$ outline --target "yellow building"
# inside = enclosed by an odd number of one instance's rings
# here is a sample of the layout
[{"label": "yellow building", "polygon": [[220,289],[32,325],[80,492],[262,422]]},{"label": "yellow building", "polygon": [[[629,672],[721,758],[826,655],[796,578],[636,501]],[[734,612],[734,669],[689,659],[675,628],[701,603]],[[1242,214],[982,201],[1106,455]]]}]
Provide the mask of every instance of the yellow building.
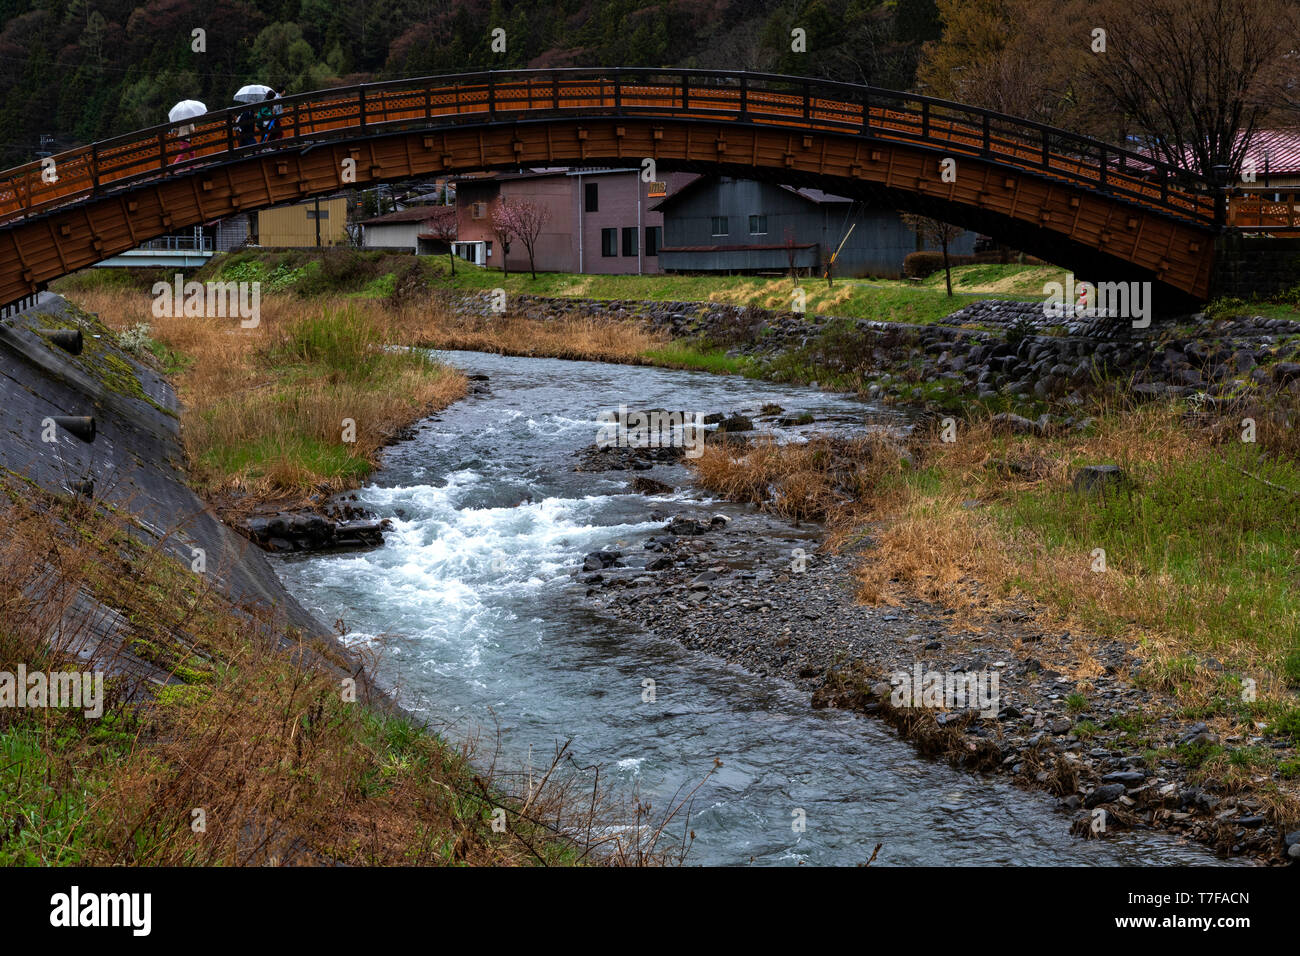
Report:
[{"label": "yellow building", "polygon": [[264,247],[313,247],[317,245],[317,211],[319,208],[319,245],[324,246],[347,243],[346,229],[348,206],[347,198],[337,197],[304,202],[262,210],[257,213],[257,244]]}]

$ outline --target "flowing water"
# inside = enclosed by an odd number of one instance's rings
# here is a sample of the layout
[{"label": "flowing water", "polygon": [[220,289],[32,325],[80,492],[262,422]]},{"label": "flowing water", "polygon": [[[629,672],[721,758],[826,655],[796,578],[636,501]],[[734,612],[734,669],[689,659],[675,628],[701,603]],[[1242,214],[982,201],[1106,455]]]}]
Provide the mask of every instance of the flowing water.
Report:
[{"label": "flowing water", "polygon": [[[643,540],[663,527],[663,516],[700,507],[755,522],[745,507],[704,501],[690,490],[656,500],[626,492],[630,472],[573,472],[574,452],[595,441],[597,413],[616,407],[755,412],[767,401],[829,421],[886,421],[888,413],[850,398],[737,378],[646,368],[453,352],[441,356],[466,372],[490,375],[491,394],[468,399],[422,425],[414,438],[390,449],[373,483],[358,492],[359,503],[394,522],[384,547],[367,553],[278,558],[276,568],[299,599],[327,623],[343,618],[353,640],[381,648],[380,677],[399,688],[403,703],[455,739],[473,731],[499,741],[503,758],[540,764],[566,739],[580,765],[600,764],[603,779],[662,808],[723,762],[694,796],[689,825],[696,835],[687,863],[859,864],[882,842],[878,865],[1214,863],[1210,852],[1163,835],[1126,833],[1095,842],[1072,838],[1050,798],[916,757],[883,723],[849,713],[810,709],[807,693],[680,647],[589,611],[572,571],[589,551],[615,546],[639,562]],[[682,466],[665,466],[654,473],[685,484]],[[656,702],[642,702],[642,680],[654,679]],[[806,831],[794,832],[795,810],[806,814]]]}]

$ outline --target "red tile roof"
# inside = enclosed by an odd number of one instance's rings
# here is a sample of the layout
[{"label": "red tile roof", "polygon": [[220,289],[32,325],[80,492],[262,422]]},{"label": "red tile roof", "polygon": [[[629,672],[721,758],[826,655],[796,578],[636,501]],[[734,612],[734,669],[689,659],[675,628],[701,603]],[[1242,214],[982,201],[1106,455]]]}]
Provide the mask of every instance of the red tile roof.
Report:
[{"label": "red tile roof", "polygon": [[1300,130],[1260,130],[1255,132],[1246,151],[1246,158],[1254,160],[1257,177],[1262,177],[1265,170],[1265,157],[1267,153],[1267,169],[1270,174],[1286,175],[1300,173]]}]

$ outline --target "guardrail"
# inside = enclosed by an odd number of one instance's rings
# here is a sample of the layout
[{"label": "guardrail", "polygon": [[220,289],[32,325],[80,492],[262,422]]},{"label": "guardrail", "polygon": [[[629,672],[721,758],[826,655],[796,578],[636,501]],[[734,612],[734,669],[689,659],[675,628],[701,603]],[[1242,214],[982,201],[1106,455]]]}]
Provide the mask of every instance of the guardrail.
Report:
[{"label": "guardrail", "polygon": [[1228,200],[1228,225],[1234,228],[1248,231],[1293,232],[1300,233],[1300,188],[1235,189]]},{"label": "guardrail", "polygon": [[252,142],[236,121],[249,106],[234,106],[194,119],[156,126],[55,155],[52,167],[35,162],[0,173],[0,222],[36,214],[138,182],[186,171],[196,165],[251,155],[262,150],[379,133],[557,116],[642,116],[713,120],[839,133],[933,147],[955,157],[977,157],[1135,202],[1201,225],[1215,225],[1213,190],[1205,178],[1121,147],[996,112],[914,94],[806,78],[742,72],[613,68],[503,71],[399,80],[293,95],[271,101],[277,113],[272,140]]}]

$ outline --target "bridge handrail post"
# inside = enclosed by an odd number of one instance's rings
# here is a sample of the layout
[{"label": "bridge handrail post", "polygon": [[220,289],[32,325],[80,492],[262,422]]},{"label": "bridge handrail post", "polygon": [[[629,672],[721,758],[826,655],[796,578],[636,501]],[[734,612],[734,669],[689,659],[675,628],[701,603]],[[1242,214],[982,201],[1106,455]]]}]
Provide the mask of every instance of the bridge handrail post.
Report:
[{"label": "bridge handrail post", "polygon": [[90,148],[88,157],[89,165],[89,174],[91,182],[91,193],[93,197],[98,194],[98,149],[97,144],[92,143]]},{"label": "bridge handrail post", "polygon": [[423,87],[426,123],[431,120],[432,116],[431,105],[431,91],[428,83],[425,83]]},{"label": "bridge handrail post", "polygon": [[228,111],[225,116],[226,136],[226,150],[229,154],[235,150],[234,132],[234,114]]},{"label": "bridge handrail post", "polygon": [[487,79],[488,109],[489,119],[495,119],[495,89],[493,73],[489,71]]},{"label": "bridge handrail post", "polygon": [[982,149],[982,155],[987,157],[991,152],[991,139],[990,116],[987,112],[984,112],[982,118],[982,132],[983,136]]},{"label": "bridge handrail post", "polygon": [[681,82],[682,90],[682,107],[683,111],[687,111],[689,108],[689,78],[687,75],[683,74]]},{"label": "bridge handrail post", "polygon": [[1099,148],[1099,186],[1104,187],[1107,183],[1107,174],[1106,170],[1107,158],[1107,151],[1104,146]]},{"label": "bridge handrail post", "polygon": [[294,101],[292,108],[292,119],[291,117],[293,132],[291,138],[296,139],[300,138],[301,134],[300,117],[300,102]]},{"label": "bridge handrail post", "polygon": [[31,184],[31,170],[29,167],[24,174],[24,219],[29,217],[32,205]]},{"label": "bridge handrail post", "polygon": [[923,100],[921,112],[922,126],[922,131],[921,133],[922,139],[928,139],[929,135],[929,127],[930,123],[929,112],[929,100]]},{"label": "bridge handrail post", "polygon": [[747,117],[748,73],[741,73],[739,105],[739,120],[744,121]]},{"label": "bridge handrail post", "polygon": [[614,87],[614,92],[615,110],[616,114],[622,114],[622,99],[621,94],[622,76],[621,72],[616,71],[613,79]]},{"label": "bridge handrail post", "polygon": [[160,130],[158,137],[159,159],[159,167],[164,172],[167,168],[166,131]]},{"label": "bridge handrail post", "polygon": [[359,89],[358,93],[359,99],[359,127],[364,129],[366,125],[366,92],[365,87],[363,84]]},{"label": "bridge handrail post", "polygon": [[1049,134],[1047,128],[1043,128],[1042,133],[1042,144],[1041,148],[1042,164],[1044,170],[1050,170],[1050,151]]},{"label": "bridge handrail post", "polygon": [[553,110],[557,112],[560,108],[559,80],[557,74],[552,73],[551,78],[552,92]]}]

